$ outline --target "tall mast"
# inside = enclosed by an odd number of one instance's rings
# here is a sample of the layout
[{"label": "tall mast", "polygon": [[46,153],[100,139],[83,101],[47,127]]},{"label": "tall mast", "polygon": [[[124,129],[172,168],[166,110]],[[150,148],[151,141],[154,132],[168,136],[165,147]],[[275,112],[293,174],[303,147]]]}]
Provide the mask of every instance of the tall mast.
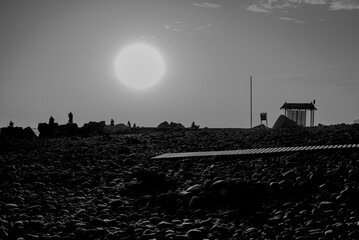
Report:
[{"label": "tall mast", "polygon": [[252,129],[252,76],[250,76],[250,126]]}]

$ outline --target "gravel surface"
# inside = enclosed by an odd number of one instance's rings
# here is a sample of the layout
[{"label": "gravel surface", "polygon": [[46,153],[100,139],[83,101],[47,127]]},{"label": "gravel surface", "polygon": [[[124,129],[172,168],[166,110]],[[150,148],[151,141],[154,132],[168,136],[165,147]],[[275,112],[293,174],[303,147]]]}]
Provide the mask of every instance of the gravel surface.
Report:
[{"label": "gravel surface", "polygon": [[204,151],[268,147],[359,143],[359,125],[336,125],[332,126],[277,131],[269,130],[242,131],[236,130],[210,130],[163,132],[151,132],[128,135],[25,140],[0,139],[0,239],[174,239],[359,239],[359,151],[342,150],[249,157],[215,157],[167,160],[150,160],[154,156],[169,152]]}]

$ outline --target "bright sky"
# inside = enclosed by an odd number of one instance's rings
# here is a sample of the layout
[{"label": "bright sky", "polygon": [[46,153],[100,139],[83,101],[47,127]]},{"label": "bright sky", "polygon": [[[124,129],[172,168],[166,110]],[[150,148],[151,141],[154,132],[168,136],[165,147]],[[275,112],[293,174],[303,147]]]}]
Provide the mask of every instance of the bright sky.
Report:
[{"label": "bright sky", "polygon": [[[121,0],[74,0],[70,1],[56,0],[1,0],[0,8],[0,126],[5,127],[12,120],[16,126],[29,126],[36,127],[38,122],[47,122],[51,115],[62,125],[67,122],[67,114],[71,111],[74,115],[74,121],[82,126],[84,122],[105,120],[108,125],[112,117],[117,123],[130,121],[140,126],[155,126],[164,121],[180,122],[188,127],[194,121],[202,127],[250,127],[249,80],[253,75],[253,125],[259,125],[259,112],[267,112],[270,127],[282,112],[280,108],[284,102],[310,102],[316,100],[315,124],[352,123],[359,115],[359,0],[211,0],[206,1],[184,0]],[[156,48],[162,55],[166,65],[166,71],[162,79],[153,87],[144,91],[134,90],[121,83],[116,77],[114,63],[118,53],[126,46],[138,42],[145,42]]]}]

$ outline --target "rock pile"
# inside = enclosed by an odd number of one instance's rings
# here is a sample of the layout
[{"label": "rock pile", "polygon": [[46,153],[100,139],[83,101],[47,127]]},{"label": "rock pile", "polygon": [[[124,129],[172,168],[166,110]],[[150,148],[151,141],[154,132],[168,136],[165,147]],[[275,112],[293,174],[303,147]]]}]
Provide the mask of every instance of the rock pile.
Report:
[{"label": "rock pile", "polygon": [[130,127],[126,125],[122,124],[112,125],[106,125],[104,121],[96,122],[90,121],[89,123],[85,123],[80,129],[76,123],[70,123],[63,125],[58,125],[58,123],[38,123],[38,129],[41,137],[53,137],[74,136],[90,136],[106,134],[106,135],[121,134],[127,134],[132,132]]},{"label": "rock pile", "polygon": [[163,122],[157,126],[157,128],[162,129],[185,129],[185,128],[181,123],[177,123],[171,122],[170,124],[166,121]]},{"label": "rock pile", "polygon": [[284,128],[291,128],[298,127],[298,126],[295,122],[284,115],[280,115],[274,124],[272,128],[275,130],[281,129]]},{"label": "rock pile", "polygon": [[305,128],[272,130],[268,129],[246,131],[210,130],[163,132],[159,131],[133,135],[106,135],[83,138],[59,138],[23,140],[11,139],[0,139],[0,239],[211,239],[359,239],[359,204],[359,152],[336,152],[294,153],[290,155],[245,159],[236,157],[224,159],[219,157],[175,160],[150,160],[151,156],[174,151],[221,150],[240,148],[309,145],[317,143],[337,144],[342,143],[359,143],[359,125],[338,125],[316,128]]},{"label": "rock pile", "polygon": [[119,134],[127,134],[131,133],[131,128],[128,126],[124,124],[118,124],[113,126],[111,125],[104,126],[103,131],[103,133],[108,135]]},{"label": "rock pile", "polygon": [[35,138],[37,137],[33,130],[29,127],[27,127],[24,129],[21,127],[6,127],[0,129],[0,137],[4,137],[5,138],[9,137],[18,138],[29,138],[27,139]]}]

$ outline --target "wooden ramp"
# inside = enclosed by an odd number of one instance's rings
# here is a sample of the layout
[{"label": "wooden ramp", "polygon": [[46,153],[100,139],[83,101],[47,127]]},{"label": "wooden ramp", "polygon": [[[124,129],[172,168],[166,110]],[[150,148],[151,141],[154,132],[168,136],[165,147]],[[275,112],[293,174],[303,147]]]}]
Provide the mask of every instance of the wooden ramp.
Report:
[{"label": "wooden ramp", "polygon": [[353,149],[359,149],[359,144],[341,144],[337,145],[330,145],[308,146],[287,147],[265,148],[247,149],[237,150],[215,151],[195,152],[173,153],[168,153],[153,157],[152,159],[160,159],[181,158],[199,157],[220,156],[226,156],[249,155],[257,155],[264,154],[283,153],[295,152],[308,151],[330,150]]}]

